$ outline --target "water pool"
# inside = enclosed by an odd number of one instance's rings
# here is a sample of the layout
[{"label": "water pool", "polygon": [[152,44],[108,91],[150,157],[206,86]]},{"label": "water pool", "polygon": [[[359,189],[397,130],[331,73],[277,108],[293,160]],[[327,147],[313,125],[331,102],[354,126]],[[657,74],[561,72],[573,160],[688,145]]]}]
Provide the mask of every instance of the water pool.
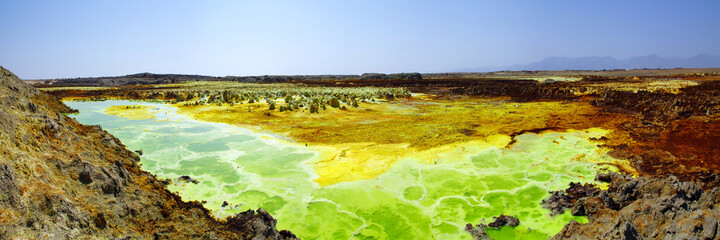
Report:
[{"label": "water pool", "polygon": [[[472,239],[464,229],[466,223],[492,222],[492,217],[501,214],[517,216],[522,223],[517,227],[508,227],[488,231],[489,235],[501,239],[545,239],[553,235],[572,219],[582,222],[586,219],[565,214],[552,217],[540,205],[541,200],[549,195],[546,191],[563,189],[571,182],[590,182],[598,170],[593,162],[606,158],[589,139],[607,133],[598,129],[560,133],[526,134],[516,137],[517,141],[510,149],[488,147],[468,154],[460,159],[444,159],[430,164],[407,158],[397,162],[386,172],[374,179],[339,183],[322,187],[312,180],[317,177],[312,164],[317,161],[318,153],[308,148],[273,135],[261,134],[227,124],[197,121],[176,113],[176,108],[160,103],[125,101],[105,101],[101,102],[64,102],[69,106],[80,111],[74,118],[84,124],[100,125],[127,145],[130,150],[143,150],[141,165],[143,169],[163,178],[175,179],[186,174],[199,181],[198,185],[176,181],[167,187],[172,191],[176,191],[186,200],[207,201],[204,205],[219,217],[261,207],[278,219],[278,229],[287,229],[304,239]],[[107,114],[104,110],[113,105],[142,105],[156,117],[149,119],[138,119]],[[222,208],[225,201],[230,204]]]}]

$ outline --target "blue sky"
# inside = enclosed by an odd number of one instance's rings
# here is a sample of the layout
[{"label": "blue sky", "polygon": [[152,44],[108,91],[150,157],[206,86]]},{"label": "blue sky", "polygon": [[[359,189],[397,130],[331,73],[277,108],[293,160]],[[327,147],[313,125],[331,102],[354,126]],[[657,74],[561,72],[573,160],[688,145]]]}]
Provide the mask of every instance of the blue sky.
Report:
[{"label": "blue sky", "polygon": [[0,1],[0,64],[26,79],[124,75],[141,72],[216,75],[313,74],[360,74],[366,72],[442,72],[474,67],[524,64],[550,57],[610,56],[618,58],[655,54],[665,57],[688,57],[700,54],[720,54],[720,1],[511,1],[310,1],[49,1]]}]

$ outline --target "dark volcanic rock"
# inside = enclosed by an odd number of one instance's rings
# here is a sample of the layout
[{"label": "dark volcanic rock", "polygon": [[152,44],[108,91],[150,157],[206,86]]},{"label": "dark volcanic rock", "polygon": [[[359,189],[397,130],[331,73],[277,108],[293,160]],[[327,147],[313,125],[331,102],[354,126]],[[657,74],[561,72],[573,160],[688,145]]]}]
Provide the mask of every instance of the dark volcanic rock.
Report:
[{"label": "dark volcanic rock", "polygon": [[417,73],[397,73],[393,74],[371,73],[364,73],[358,78],[361,80],[419,80],[423,79],[421,74]]},{"label": "dark volcanic rock", "polygon": [[237,231],[249,236],[257,236],[252,239],[295,239],[296,237],[293,233],[284,230],[278,231],[275,226],[277,221],[266,211],[262,209],[258,209],[257,212],[250,210],[243,212],[229,218],[228,217],[227,223],[229,228]]},{"label": "dark volcanic rock", "polygon": [[717,97],[720,92],[720,81],[703,81],[700,85],[686,87],[680,94],[643,91],[634,92],[611,90],[603,91],[597,98],[593,99],[592,104],[601,107],[625,109],[642,114],[647,119],[675,119],[690,116],[705,116],[720,113],[720,101]]},{"label": "dark volcanic rock", "polygon": [[478,240],[485,240],[490,239],[485,230],[488,226],[482,223],[474,226],[472,224],[468,223],[465,227],[465,231],[469,232],[473,238],[473,239]]},{"label": "dark volcanic rock", "polygon": [[140,169],[137,163],[139,157],[128,149],[117,139],[99,127],[83,125],[62,114],[74,111],[55,98],[23,83],[9,71],[0,66],[0,239],[267,239],[291,239],[295,236],[286,231],[276,231],[274,219],[265,212],[252,213],[222,221],[215,219],[199,202],[185,202],[165,188],[165,184],[151,174]]},{"label": "dark volcanic rock", "polygon": [[465,231],[469,232],[475,240],[485,240],[491,238],[487,234],[486,229],[489,227],[495,228],[499,228],[503,226],[509,226],[513,227],[518,226],[520,222],[518,218],[511,216],[502,214],[494,218],[494,221],[486,225],[481,223],[474,226],[470,223],[466,224]]},{"label": "dark volcanic rock", "polygon": [[178,181],[182,181],[182,182],[198,184],[199,182],[198,180],[194,179],[189,176],[185,175],[178,177]]},{"label": "dark volcanic rock", "polygon": [[378,73],[364,73],[360,76],[360,80],[365,80],[382,79],[386,79],[387,77],[387,75],[386,74]]},{"label": "dark volcanic rock", "polygon": [[[641,177],[635,178],[615,173],[597,175],[597,179],[611,183],[607,190],[598,191],[591,194],[578,195],[571,207],[574,215],[586,215],[590,223],[580,224],[574,221],[565,226],[553,239],[718,239],[718,219],[720,219],[720,188],[703,191],[700,183],[678,181],[676,177],[659,178]],[[551,198],[543,201],[568,201],[568,198],[556,198],[554,194]],[[570,187],[577,188],[577,184]]]},{"label": "dark volcanic rock", "polygon": [[552,195],[546,199],[542,201],[543,206],[551,211],[551,215],[561,214],[567,209],[573,208],[578,199],[596,195],[600,190],[588,184],[583,185],[579,183],[570,183],[570,187],[564,191],[555,191],[551,192]]},{"label": "dark volcanic rock", "polygon": [[500,216],[494,218],[495,220],[487,226],[497,228],[507,225],[508,226],[515,226],[519,225],[519,219],[515,217],[501,214]]}]

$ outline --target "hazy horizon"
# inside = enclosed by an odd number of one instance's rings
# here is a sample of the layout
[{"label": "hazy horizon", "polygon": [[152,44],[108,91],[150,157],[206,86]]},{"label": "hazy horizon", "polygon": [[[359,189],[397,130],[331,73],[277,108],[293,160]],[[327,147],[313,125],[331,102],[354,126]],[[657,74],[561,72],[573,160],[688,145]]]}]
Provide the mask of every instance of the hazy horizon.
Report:
[{"label": "hazy horizon", "polygon": [[116,76],[143,72],[189,74],[220,76],[330,74],[359,74],[367,72],[446,72],[458,69],[529,64],[550,57],[569,57],[608,56],[619,59],[656,54],[664,58],[688,58],[699,54],[720,55],[720,16],[716,14],[720,7],[720,1],[679,2],[675,1],[608,1],[596,2],[574,1],[463,1],[441,2],[419,1],[369,1],[355,2],[309,1],[305,2],[283,1],[236,2],[152,1],[97,2],[93,1],[23,1],[0,3],[5,14],[0,15],[1,47],[0,64],[24,79],[35,79]]}]

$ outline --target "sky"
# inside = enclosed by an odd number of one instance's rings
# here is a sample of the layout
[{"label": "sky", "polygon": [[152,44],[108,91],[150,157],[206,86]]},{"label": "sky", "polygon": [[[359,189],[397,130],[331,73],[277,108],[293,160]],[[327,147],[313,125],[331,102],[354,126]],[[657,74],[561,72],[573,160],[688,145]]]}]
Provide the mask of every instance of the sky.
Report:
[{"label": "sky", "polygon": [[689,57],[699,54],[720,55],[720,0],[679,1],[579,1],[575,0],[537,1],[494,0],[480,1],[377,1],[373,0],[321,1],[213,1],[128,0],[124,1],[0,0],[0,65],[12,71],[22,79],[33,79],[117,76],[142,72],[192,74],[219,76],[318,74],[359,74],[367,72],[445,72],[466,68],[525,64],[553,56],[567,57],[610,56],[618,59],[655,54],[664,57]]}]

